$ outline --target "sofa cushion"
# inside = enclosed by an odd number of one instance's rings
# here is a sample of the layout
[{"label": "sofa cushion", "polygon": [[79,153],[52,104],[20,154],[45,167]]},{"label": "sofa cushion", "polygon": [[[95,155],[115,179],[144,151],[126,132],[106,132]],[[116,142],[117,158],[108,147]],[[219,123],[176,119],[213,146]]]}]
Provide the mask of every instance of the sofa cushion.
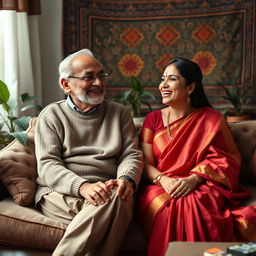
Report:
[{"label": "sofa cushion", "polygon": [[255,207],[256,203],[256,186],[254,185],[246,185],[245,188],[250,192],[251,196],[249,197],[245,200],[244,200],[240,206],[247,206],[254,205]]},{"label": "sofa cushion", "polygon": [[29,121],[31,122],[27,131],[28,135],[28,144],[24,147],[19,141],[15,140],[10,143],[10,144],[0,151],[0,179],[5,186],[16,203],[25,206],[30,205],[34,203],[34,197],[36,190],[36,176],[37,178],[36,160],[34,150],[34,129],[36,118],[34,118]]},{"label": "sofa cushion", "polygon": [[247,121],[243,121],[235,123],[229,123],[232,133],[236,142],[242,158],[242,164],[241,168],[240,179],[241,183],[246,184],[256,184],[256,128],[255,130],[256,124],[256,120],[249,120]]},{"label": "sofa cushion", "polygon": [[1,200],[10,196],[10,195],[7,189],[1,180],[0,181],[0,200]]},{"label": "sofa cushion", "polygon": [[9,246],[27,247],[45,249],[52,250],[55,248],[65,232],[66,226],[60,222],[51,219],[46,217],[36,210],[30,207],[23,207],[17,204],[11,199],[5,199],[0,202],[0,244],[11,245]]},{"label": "sofa cushion", "polygon": [[[24,207],[17,204],[11,199],[5,199],[0,202],[0,244],[18,247],[26,247],[43,249],[48,250],[54,250],[64,234],[66,227],[67,226],[60,222],[47,217],[42,214],[37,210],[31,207]],[[142,234],[140,227],[134,222],[132,222],[122,243],[120,250],[122,252],[138,252],[146,250],[146,242]]]}]

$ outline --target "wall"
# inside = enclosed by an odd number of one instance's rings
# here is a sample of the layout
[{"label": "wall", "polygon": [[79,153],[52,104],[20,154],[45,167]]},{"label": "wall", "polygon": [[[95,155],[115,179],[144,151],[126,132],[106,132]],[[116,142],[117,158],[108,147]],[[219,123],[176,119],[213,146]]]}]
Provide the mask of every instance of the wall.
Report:
[{"label": "wall", "polygon": [[46,105],[50,103],[64,98],[64,95],[58,84],[58,66],[63,57],[62,50],[62,0],[42,0],[41,3],[42,13],[39,18],[39,30],[40,42],[42,65],[42,104]]},{"label": "wall", "polygon": [[64,26],[70,29],[65,29],[63,35],[65,40],[64,49],[65,55],[82,48],[87,47],[92,50],[95,55],[100,58],[106,72],[112,74],[108,82],[107,90],[111,96],[121,93],[125,90],[130,88],[130,76],[136,76],[141,83],[158,97],[152,108],[160,108],[161,97],[158,91],[158,84],[165,66],[173,56],[180,56],[191,59],[200,65],[203,75],[203,84],[211,105],[222,110],[226,110],[231,106],[222,96],[226,95],[222,87],[230,88],[234,85],[239,88],[239,94],[245,89],[248,110],[256,111],[256,87],[250,88],[255,78],[255,63],[256,57],[255,53],[256,23],[256,0],[205,1],[199,0],[157,0],[151,1],[143,0],[137,1],[133,0],[127,1],[107,0],[64,0],[63,4],[64,14]]}]

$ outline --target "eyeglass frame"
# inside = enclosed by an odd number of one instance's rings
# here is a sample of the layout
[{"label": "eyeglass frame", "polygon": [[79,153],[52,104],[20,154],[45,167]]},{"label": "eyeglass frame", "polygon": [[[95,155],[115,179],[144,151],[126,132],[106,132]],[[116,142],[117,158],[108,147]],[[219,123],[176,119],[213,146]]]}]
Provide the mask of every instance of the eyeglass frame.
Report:
[{"label": "eyeglass frame", "polygon": [[[109,74],[107,73],[101,73],[97,75],[89,75],[80,77],[76,76],[71,76],[71,75],[66,78],[72,78],[82,80],[80,81],[90,82],[92,83],[93,82],[98,78],[99,80],[104,81],[109,77]],[[89,80],[86,80],[87,79]]]}]

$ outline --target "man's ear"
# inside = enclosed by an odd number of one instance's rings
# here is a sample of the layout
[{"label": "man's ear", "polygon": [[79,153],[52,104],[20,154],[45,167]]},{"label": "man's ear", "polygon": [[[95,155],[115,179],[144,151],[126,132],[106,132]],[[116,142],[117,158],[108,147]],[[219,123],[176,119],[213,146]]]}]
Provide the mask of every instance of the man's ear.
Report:
[{"label": "man's ear", "polygon": [[66,94],[69,94],[71,90],[71,88],[67,79],[63,78],[61,78],[60,82],[62,87],[63,87],[64,90]]},{"label": "man's ear", "polygon": [[187,90],[189,95],[193,92],[196,86],[196,83],[194,82],[192,83],[187,86]]}]

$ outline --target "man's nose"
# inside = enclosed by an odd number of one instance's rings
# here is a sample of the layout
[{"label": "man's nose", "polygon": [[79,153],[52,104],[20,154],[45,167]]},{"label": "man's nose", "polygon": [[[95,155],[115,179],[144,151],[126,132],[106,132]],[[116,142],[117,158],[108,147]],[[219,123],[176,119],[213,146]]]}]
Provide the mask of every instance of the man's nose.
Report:
[{"label": "man's nose", "polygon": [[104,86],[105,82],[104,84],[104,81],[97,76],[96,77],[93,83],[93,84],[99,86]]}]

